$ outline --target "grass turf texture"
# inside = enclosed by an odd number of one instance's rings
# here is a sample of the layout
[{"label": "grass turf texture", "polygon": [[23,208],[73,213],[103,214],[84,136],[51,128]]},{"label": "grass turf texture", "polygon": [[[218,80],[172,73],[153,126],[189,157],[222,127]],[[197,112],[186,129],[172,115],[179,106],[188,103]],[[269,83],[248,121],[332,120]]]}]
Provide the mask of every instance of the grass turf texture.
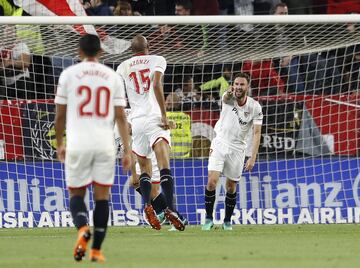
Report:
[{"label": "grass turf texture", "polygon": [[73,261],[72,252],[76,236],[76,230],[71,228],[36,229],[0,229],[0,267],[45,268],[53,268],[60,267],[64,268],[97,266],[106,267],[142,267],[146,268],[155,267],[205,267],[209,268],[240,267],[260,267],[265,268],[278,267],[359,267],[360,257],[360,225],[278,225],[276,226],[235,226],[233,232],[226,232],[217,227],[207,232],[201,231],[199,226],[189,227],[183,232],[169,232],[167,225],[160,231],[142,227],[113,227],[109,229],[103,248],[107,262],[103,264],[93,264],[89,262],[87,253],[86,259],[80,263]]}]

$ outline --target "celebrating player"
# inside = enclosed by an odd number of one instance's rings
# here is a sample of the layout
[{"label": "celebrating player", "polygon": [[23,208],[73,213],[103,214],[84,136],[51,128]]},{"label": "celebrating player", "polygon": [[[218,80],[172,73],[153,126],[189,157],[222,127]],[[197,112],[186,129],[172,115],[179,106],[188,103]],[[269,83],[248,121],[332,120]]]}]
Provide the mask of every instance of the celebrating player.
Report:
[{"label": "celebrating player", "polygon": [[[126,105],[125,94],[122,82],[119,77],[113,70],[97,62],[101,54],[100,39],[94,35],[86,35],[80,38],[79,47],[79,52],[82,62],[70,67],[63,71],[60,77],[55,100],[56,106],[56,117],[55,121],[56,137],[58,147],[57,154],[60,161],[65,163],[66,182],[70,195],[70,208],[74,224],[78,230],[78,237],[74,251],[74,260],[81,261],[84,257],[91,234],[88,224],[88,214],[84,199],[87,186],[92,183],[94,187],[94,193],[95,207],[93,216],[94,226],[94,238],[90,255],[90,261],[104,261],[105,259],[100,249],[105,237],[109,215],[109,190],[114,181],[116,151],[114,139],[113,126],[114,116],[117,123],[119,132],[124,143],[124,154],[122,160],[123,170],[129,170],[131,163],[131,153],[128,127],[124,109]],[[63,140],[65,121],[67,134],[66,149]]]},{"label": "celebrating player", "polygon": [[174,209],[173,204],[173,199],[174,183],[170,168],[170,124],[166,114],[162,80],[166,67],[166,61],[164,57],[153,55],[149,55],[149,47],[146,38],[141,35],[137,35],[132,39],[131,48],[134,56],[124,62],[118,67],[117,72],[124,81],[127,94],[131,109],[131,116],[133,140],[133,151],[137,156],[141,171],[140,180],[140,188],[145,204],[145,214],[150,225],[157,230],[162,228],[151,204],[151,180],[148,156],[154,151],[157,159],[157,163],[160,170],[160,184],[166,199],[167,208],[165,210],[165,216],[174,226],[178,230],[183,231],[185,226]]},{"label": "celebrating player", "polygon": [[213,226],[213,214],[215,199],[215,190],[221,173],[227,177],[226,183],[225,216],[223,226],[223,230],[232,230],[231,219],[236,202],[236,185],[242,174],[245,157],[246,141],[249,130],[253,127],[253,145],[251,157],[246,161],[245,170],[251,171],[254,166],[260,142],[261,128],[263,116],[260,104],[252,98],[247,96],[250,79],[248,75],[244,73],[240,73],[235,76],[233,84],[224,94],[222,98],[222,108],[220,118],[215,127],[216,136],[211,144],[208,168],[208,181],[205,192],[206,221],[201,230],[210,230]]}]

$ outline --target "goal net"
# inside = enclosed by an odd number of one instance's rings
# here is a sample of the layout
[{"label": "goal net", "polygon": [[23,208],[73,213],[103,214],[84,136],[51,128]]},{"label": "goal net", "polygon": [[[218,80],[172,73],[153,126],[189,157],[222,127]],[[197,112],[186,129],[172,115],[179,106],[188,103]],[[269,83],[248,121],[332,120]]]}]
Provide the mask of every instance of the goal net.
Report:
[{"label": "goal net", "polygon": [[[177,128],[172,131],[172,153],[171,166],[175,179],[175,199],[178,210],[193,224],[202,224],[205,218],[204,192],[207,181],[207,167],[210,144],[215,135],[214,127],[221,110],[221,95],[231,83],[234,73],[245,72],[251,76],[250,95],[262,104],[264,116],[258,159],[252,172],[244,172],[238,186],[237,202],[232,220],[237,224],[360,223],[360,217],[360,133],[359,129],[360,119],[360,18],[354,15],[335,16],[187,17],[115,17],[108,18],[84,17],[23,17],[0,19],[1,72],[0,99],[0,228],[25,227],[62,227],[72,225],[63,166],[56,159],[56,147],[54,125],[54,94],[59,76],[63,69],[79,61],[77,54],[79,36],[87,32],[99,35],[104,52],[103,63],[115,69],[124,60],[131,56],[129,42],[133,36],[140,33],[149,39],[151,53],[164,56],[168,63],[164,78],[164,88],[169,116],[175,121]],[[115,184],[111,191],[111,218],[108,223],[115,226],[134,226],[143,224],[141,196],[129,186],[129,176],[123,174],[119,161],[116,170]],[[217,188],[215,223],[221,223],[224,216],[225,179],[221,178]],[[86,201],[92,210],[91,188]],[[252,150],[250,136],[247,150]]]}]

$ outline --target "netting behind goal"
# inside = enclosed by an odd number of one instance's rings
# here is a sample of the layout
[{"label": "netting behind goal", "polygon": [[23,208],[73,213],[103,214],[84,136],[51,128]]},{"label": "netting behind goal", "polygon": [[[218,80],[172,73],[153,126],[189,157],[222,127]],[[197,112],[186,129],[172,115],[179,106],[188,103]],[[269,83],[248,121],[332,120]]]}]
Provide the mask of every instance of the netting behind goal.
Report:
[{"label": "netting behind goal", "polygon": [[[277,24],[254,23],[245,28],[240,24],[193,24],[183,25],[169,24],[86,25],[0,25],[1,60],[0,115],[0,227],[23,227],[68,226],[72,224],[68,208],[68,194],[65,184],[63,167],[56,159],[56,147],[54,125],[54,94],[58,78],[62,70],[78,61],[77,46],[80,34],[87,32],[97,33],[101,38],[104,51],[103,62],[114,69],[125,59],[131,56],[128,43],[134,35],[140,33],[149,38],[151,53],[164,56],[168,63],[164,79],[164,88],[169,116],[175,120],[177,129],[172,132],[172,154],[171,167],[174,175],[177,208],[193,225],[204,222],[204,191],[207,180],[207,167],[210,144],[215,135],[214,126],[219,117],[221,106],[220,97],[232,81],[234,73],[245,72],[251,75],[251,96],[259,100],[263,108],[264,120],[257,164],[252,172],[244,172],[238,187],[238,199],[233,218],[233,223],[248,224],[316,223],[347,223],[360,222],[360,158],[359,121],[360,53],[360,25],[343,22],[336,23],[303,24],[299,23]],[[143,224],[141,197],[130,187],[128,176],[122,174],[119,163],[111,198],[111,225],[119,226]],[[215,223],[221,223],[224,216],[225,181],[222,177],[217,190]],[[91,194],[87,198],[92,210]]]}]

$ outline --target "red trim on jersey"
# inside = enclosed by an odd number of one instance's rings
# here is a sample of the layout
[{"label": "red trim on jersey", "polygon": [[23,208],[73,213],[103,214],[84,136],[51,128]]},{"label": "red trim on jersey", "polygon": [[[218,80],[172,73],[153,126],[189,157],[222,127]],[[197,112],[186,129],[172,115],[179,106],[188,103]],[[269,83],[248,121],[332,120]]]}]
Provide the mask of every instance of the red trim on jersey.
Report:
[{"label": "red trim on jersey", "polygon": [[141,155],[137,153],[133,150],[132,151],[133,153],[139,157],[144,158],[148,158],[145,156]]},{"label": "red trim on jersey", "polygon": [[160,184],[160,181],[152,181],[151,184]]},{"label": "red trim on jersey", "polygon": [[142,53],[137,53],[133,55],[135,56],[146,56],[146,54],[145,54],[141,52]]},{"label": "red trim on jersey", "polygon": [[93,181],[92,184],[95,185],[101,186],[104,187],[110,187],[114,184],[102,184],[95,181]]},{"label": "red trim on jersey", "polygon": [[164,137],[158,137],[152,145],[151,148],[155,147],[153,146],[159,141],[157,140],[163,139],[168,145],[169,143],[169,141]]},{"label": "red trim on jersey", "polygon": [[93,183],[90,183],[84,186],[76,187],[72,187],[68,186],[67,188],[70,190],[71,190],[75,189],[73,190],[78,189],[85,189],[90,185]]},{"label": "red trim on jersey", "polygon": [[238,104],[240,107],[245,105],[247,101],[247,97],[246,95],[244,102],[240,104]]}]

